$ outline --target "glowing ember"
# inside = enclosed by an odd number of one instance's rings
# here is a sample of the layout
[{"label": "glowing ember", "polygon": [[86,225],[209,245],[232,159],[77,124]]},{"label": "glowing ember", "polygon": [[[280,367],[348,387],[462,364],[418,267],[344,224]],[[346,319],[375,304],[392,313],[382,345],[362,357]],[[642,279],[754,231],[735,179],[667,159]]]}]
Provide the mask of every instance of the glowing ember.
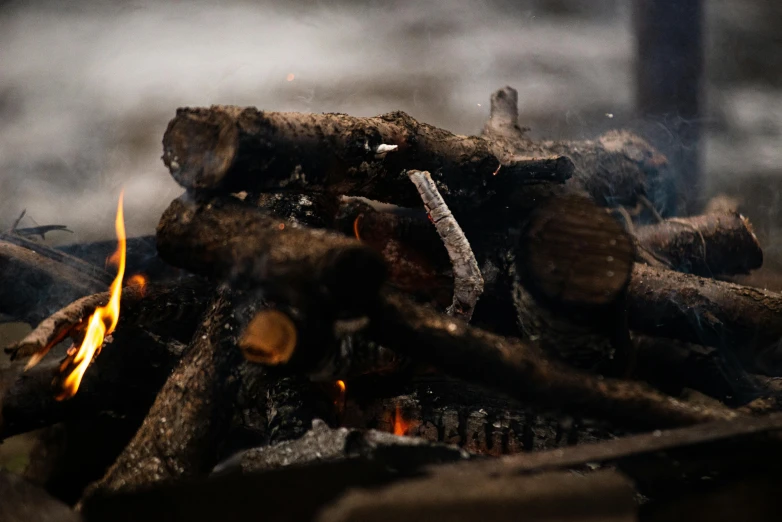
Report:
[{"label": "glowing ember", "polygon": [[142,295],[144,295],[147,283],[147,278],[142,274],[138,273],[131,276],[126,282],[126,286],[136,286],[140,288]]},{"label": "glowing ember", "polygon": [[405,420],[402,416],[400,410],[399,405],[396,405],[394,416],[393,433],[396,435],[406,435],[411,426],[411,423]]},{"label": "glowing ember", "polygon": [[110,287],[110,298],[106,306],[98,307],[90,318],[84,339],[78,350],[72,347],[60,368],[60,373],[71,372],[62,380],[62,389],[55,399],[62,400],[73,397],[78,390],[80,383],[87,368],[95,356],[99,354],[106,335],[111,334],[114,330],[119,319],[120,303],[122,284],[125,268],[126,241],[123,212],[123,194],[120,194],[115,224],[116,233],[118,238],[118,247],[116,253],[108,259],[117,261],[118,269],[117,274]]},{"label": "glowing ember", "polygon": [[346,392],[346,383],[342,380],[337,380],[335,384],[337,388],[337,397],[334,403],[339,406],[341,410],[344,405],[345,398]]},{"label": "glowing ember", "polygon": [[357,240],[361,240],[360,234],[359,229],[360,231],[360,224],[362,217],[363,219],[363,214],[359,214],[354,221],[353,226],[353,228],[354,234]]}]

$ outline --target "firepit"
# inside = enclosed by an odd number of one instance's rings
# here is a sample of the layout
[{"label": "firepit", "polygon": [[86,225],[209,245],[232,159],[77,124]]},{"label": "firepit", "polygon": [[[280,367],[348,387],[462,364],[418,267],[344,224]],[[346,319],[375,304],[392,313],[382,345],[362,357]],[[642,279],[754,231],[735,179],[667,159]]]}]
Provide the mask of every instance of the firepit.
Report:
[{"label": "firepit", "polygon": [[[773,512],[777,479],[770,467],[780,447],[775,378],[782,370],[775,353],[782,334],[782,295],[725,281],[762,265],[763,254],[748,219],[728,209],[698,216],[663,218],[653,194],[668,175],[666,157],[637,135],[622,129],[582,142],[532,141],[518,123],[516,90],[506,86],[491,96],[491,116],[481,137],[455,135],[398,112],[370,118],[333,114],[276,113],[229,106],[178,109],[163,138],[163,161],[185,192],[163,213],[154,238],[125,240],[121,202],[117,217],[118,249],[113,257],[103,242],[62,252],[44,248],[13,232],[0,235],[0,258],[8,275],[0,299],[19,317],[39,324],[28,336],[5,351],[29,367],[2,398],[1,438],[66,421],[114,419],[92,437],[110,436],[122,443],[80,455],[86,472],[73,475],[79,511],[85,520],[435,520],[518,520],[670,520],[693,516],[733,521],[751,501],[760,519]],[[19,300],[19,286],[58,288],[45,303]],[[119,262],[117,273],[95,261],[108,256]]]}]

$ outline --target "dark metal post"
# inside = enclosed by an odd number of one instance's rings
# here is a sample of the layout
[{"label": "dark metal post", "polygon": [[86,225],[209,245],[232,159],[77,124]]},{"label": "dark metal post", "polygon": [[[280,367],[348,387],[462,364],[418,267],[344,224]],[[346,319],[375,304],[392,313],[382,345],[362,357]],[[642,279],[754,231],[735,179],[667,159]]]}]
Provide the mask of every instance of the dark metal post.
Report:
[{"label": "dark metal post", "polygon": [[677,177],[678,205],[679,212],[694,212],[701,203],[701,179],[699,155],[700,122],[702,105],[703,73],[703,0],[635,0],[634,20],[637,49],[636,72],[636,102],[639,115],[647,122],[652,122],[664,132],[656,144],[667,154]]}]

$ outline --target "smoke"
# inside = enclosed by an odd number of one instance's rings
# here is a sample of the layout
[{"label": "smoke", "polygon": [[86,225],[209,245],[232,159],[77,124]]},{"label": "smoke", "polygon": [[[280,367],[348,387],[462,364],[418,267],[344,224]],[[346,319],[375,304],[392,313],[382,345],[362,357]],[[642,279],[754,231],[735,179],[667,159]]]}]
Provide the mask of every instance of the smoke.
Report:
[{"label": "smoke", "polygon": [[151,234],[163,209],[183,191],[170,179],[160,160],[162,135],[177,106],[223,103],[251,105],[270,110],[335,111],[367,116],[401,108],[419,119],[462,133],[478,133],[488,113],[490,92],[508,83],[520,90],[521,122],[556,138],[565,128],[574,138],[588,130],[591,115],[618,114],[628,111],[631,90],[629,17],[610,2],[572,14],[543,12],[544,2],[399,1],[391,2],[235,2],[231,3],[82,1],[65,3],[39,1],[8,3],[0,13],[0,44],[3,73],[0,77],[0,227],[7,228],[25,207],[28,217],[20,225],[66,224],[77,233],[50,236],[53,243],[112,238],[116,197],[124,185],[128,235]]}]

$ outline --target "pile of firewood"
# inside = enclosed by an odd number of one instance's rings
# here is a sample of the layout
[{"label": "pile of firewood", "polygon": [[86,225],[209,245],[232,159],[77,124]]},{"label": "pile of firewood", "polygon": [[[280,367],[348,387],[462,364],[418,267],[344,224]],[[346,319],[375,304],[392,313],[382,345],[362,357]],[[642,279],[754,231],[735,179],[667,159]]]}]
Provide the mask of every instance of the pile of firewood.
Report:
[{"label": "pile of firewood", "polygon": [[[26,338],[6,349],[12,359],[41,362],[4,383],[0,439],[45,427],[26,475],[89,520],[378,520],[450,517],[461,520],[563,519],[674,520],[707,516],[716,520],[764,519],[773,512],[776,478],[769,465],[779,448],[777,406],[774,377],[782,373],[776,349],[782,336],[782,295],[726,282],[760,266],[764,257],[748,220],[732,209],[691,217],[669,217],[674,181],[664,157],[637,135],[619,130],[582,142],[532,141],[518,124],[516,92],[508,86],[492,95],[491,117],[480,137],[454,135],[398,112],[368,119],[335,114],[276,113],[226,106],[178,110],[163,138],[163,162],[186,192],[163,213],[155,237],[128,240],[128,273],[144,272],[150,283],[123,289],[119,324],[71,399],[58,401],[54,390],[74,354],[62,340],[82,338],[88,316],[108,301],[111,276],[102,267],[112,242],[48,249],[14,231],[0,235],[0,313],[38,325]],[[47,494],[3,476],[0,493],[30,500]],[[40,510],[63,509],[47,497]]]}]

